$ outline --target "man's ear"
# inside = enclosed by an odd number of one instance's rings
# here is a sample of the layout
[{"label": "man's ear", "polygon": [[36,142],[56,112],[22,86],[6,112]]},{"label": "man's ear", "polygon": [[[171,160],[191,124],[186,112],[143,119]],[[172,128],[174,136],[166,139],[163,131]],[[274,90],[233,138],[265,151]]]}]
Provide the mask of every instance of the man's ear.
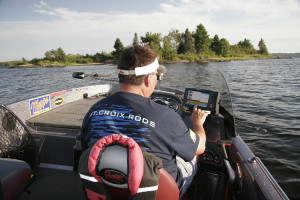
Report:
[{"label": "man's ear", "polygon": [[150,75],[147,75],[144,80],[144,83],[147,88],[150,87],[151,83],[150,77],[151,79]]}]

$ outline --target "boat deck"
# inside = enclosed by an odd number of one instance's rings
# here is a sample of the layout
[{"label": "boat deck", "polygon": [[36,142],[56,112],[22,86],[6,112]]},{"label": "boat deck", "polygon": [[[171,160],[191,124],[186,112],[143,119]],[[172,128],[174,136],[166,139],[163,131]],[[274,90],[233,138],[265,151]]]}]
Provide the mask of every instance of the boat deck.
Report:
[{"label": "boat deck", "polygon": [[93,105],[105,96],[94,96],[63,105],[42,114],[29,119],[26,122],[26,124],[38,131],[47,131],[60,132],[59,129],[80,129],[85,115],[88,111],[92,105]]},{"label": "boat deck", "polygon": [[83,186],[80,178],[78,173],[74,171],[59,170],[55,169],[40,168],[39,173],[36,178],[27,188],[16,200],[42,200],[40,199],[47,200],[59,199],[68,200],[79,200],[86,199],[83,190]]}]

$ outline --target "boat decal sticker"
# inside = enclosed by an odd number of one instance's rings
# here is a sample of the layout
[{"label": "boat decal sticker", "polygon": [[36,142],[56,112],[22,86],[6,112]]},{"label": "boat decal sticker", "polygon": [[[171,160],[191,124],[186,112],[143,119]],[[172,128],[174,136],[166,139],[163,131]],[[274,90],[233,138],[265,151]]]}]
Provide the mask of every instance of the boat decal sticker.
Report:
[{"label": "boat decal sticker", "polygon": [[68,91],[65,90],[63,91],[56,92],[51,94],[51,98],[53,98],[64,94]]},{"label": "boat decal sticker", "polygon": [[111,183],[119,185],[122,185],[127,183],[127,178],[126,174],[125,174],[122,172],[118,170],[114,169],[104,169],[100,171],[100,174],[101,178]]},{"label": "boat decal sticker", "polygon": [[30,116],[34,116],[42,113],[47,111],[51,109],[50,104],[50,95],[44,95],[46,96],[42,96],[35,98],[31,99],[29,102],[30,112]]},{"label": "boat decal sticker", "polygon": [[61,105],[63,102],[63,98],[61,97],[59,97],[55,99],[54,104],[57,106]]}]

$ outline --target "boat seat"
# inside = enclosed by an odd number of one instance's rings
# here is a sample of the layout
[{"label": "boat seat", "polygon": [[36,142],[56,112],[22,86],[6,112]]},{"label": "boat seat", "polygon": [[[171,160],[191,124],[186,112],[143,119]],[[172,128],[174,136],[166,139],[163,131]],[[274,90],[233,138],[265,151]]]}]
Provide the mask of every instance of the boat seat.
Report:
[{"label": "boat seat", "polygon": [[[111,137],[115,137],[111,135],[98,140],[93,147],[83,152],[79,164],[79,173],[88,194],[87,195],[89,199],[93,199],[92,196],[102,197],[108,194],[113,199],[123,200],[131,198],[132,199],[154,199],[155,195],[157,200],[168,200],[179,199],[179,190],[177,185],[172,176],[163,168],[161,159],[152,154],[142,150],[134,140],[125,136],[120,135],[116,135],[118,141],[111,141]],[[87,182],[87,175],[91,175],[98,181],[93,184],[91,182]],[[89,174],[84,174],[85,169],[88,162]],[[96,185],[99,186],[99,183],[103,184],[105,189],[97,188]],[[95,162],[91,160],[92,156],[96,163],[92,166],[89,164]],[[87,154],[91,158],[86,160]],[[95,148],[101,148],[99,150],[95,150]],[[96,151],[99,153],[95,156]],[[105,143],[101,141],[106,140]],[[129,146],[126,145],[130,142]]]},{"label": "boat seat", "polygon": [[30,179],[31,172],[30,167],[26,162],[14,159],[2,158],[0,158],[0,187],[1,185],[0,192],[0,199],[8,200],[9,199],[16,199],[22,192],[26,187]]}]

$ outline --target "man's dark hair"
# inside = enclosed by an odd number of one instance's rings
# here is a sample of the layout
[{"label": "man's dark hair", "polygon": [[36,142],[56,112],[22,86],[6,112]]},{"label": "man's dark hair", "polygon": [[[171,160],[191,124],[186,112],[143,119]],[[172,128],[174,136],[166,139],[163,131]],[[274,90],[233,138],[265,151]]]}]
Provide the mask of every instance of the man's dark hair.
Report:
[{"label": "man's dark hair", "polygon": [[[143,46],[137,45],[135,46],[129,47],[127,48],[122,52],[118,66],[118,69],[129,70],[133,70],[137,67],[140,67],[145,66],[151,63],[158,57],[158,53],[150,47],[148,46]],[[144,80],[146,76],[147,75],[134,76],[136,75],[125,75],[119,74],[119,83],[122,83],[136,85],[141,85]]]}]

